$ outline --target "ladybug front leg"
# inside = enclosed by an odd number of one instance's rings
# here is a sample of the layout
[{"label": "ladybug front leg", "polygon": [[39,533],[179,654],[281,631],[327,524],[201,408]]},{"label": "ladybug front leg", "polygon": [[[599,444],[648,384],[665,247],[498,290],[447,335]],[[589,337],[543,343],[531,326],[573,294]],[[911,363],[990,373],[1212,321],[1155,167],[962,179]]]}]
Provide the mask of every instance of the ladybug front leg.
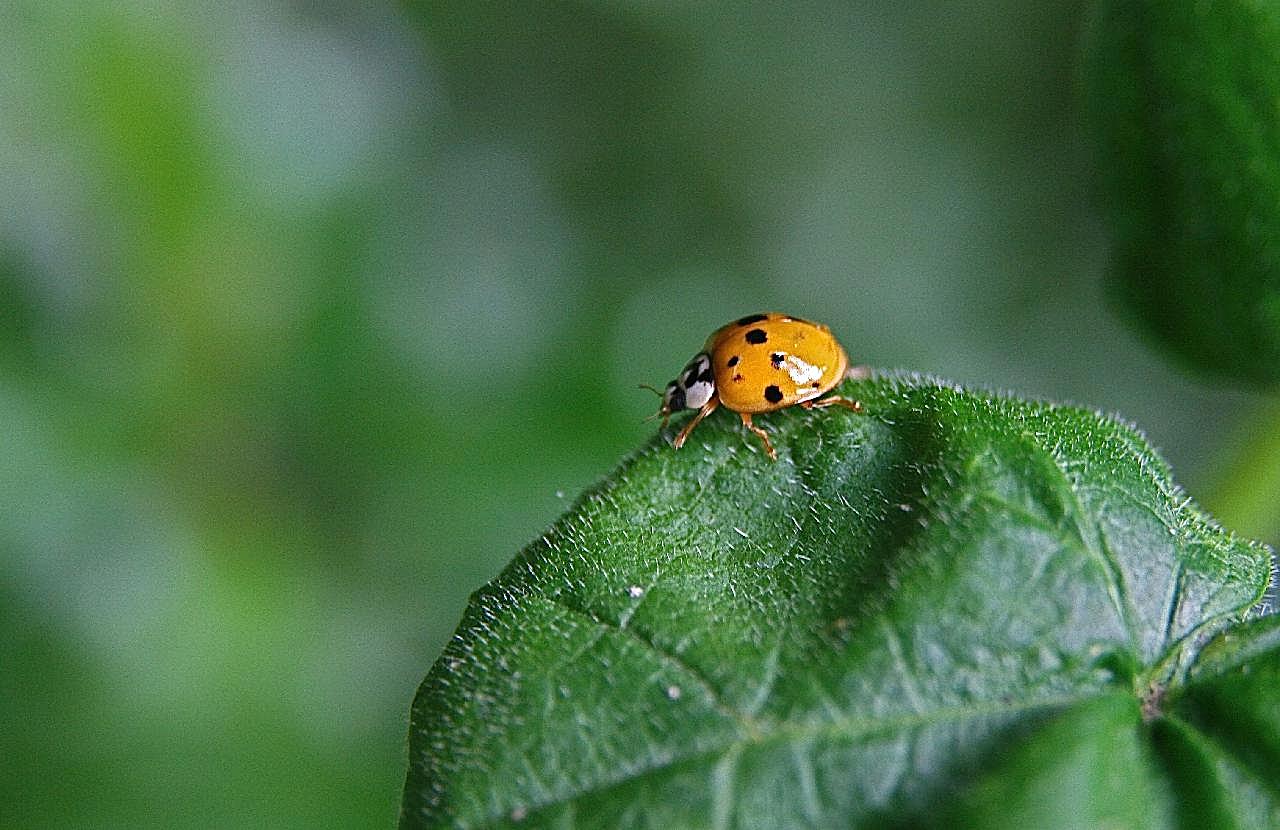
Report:
[{"label": "ladybug front leg", "polygon": [[713,394],[711,398],[702,406],[696,414],[685,426],[676,437],[673,442],[674,447],[677,449],[681,448],[694,428],[700,423],[700,421],[712,412],[719,406],[719,401],[718,396]]},{"label": "ladybug front leg", "polygon": [[765,451],[772,460],[777,460],[777,454],[771,443],[767,433],[764,429],[754,425],[752,421],[752,415],[748,413],[740,413],[743,425],[758,436],[764,444]]},{"label": "ladybug front leg", "polygon": [[856,413],[861,413],[865,410],[859,401],[847,398],[837,395],[832,395],[820,400],[804,402],[800,404],[803,408],[808,409],[823,408],[835,405],[844,407]]}]

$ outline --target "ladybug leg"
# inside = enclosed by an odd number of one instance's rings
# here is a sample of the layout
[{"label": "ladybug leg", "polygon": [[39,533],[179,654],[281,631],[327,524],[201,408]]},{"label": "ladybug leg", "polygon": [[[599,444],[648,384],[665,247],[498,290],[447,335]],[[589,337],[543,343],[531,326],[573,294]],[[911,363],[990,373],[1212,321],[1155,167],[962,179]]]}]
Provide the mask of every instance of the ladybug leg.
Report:
[{"label": "ladybug leg", "polygon": [[810,409],[823,408],[835,405],[844,407],[856,413],[861,413],[865,410],[859,401],[847,398],[837,395],[832,395],[820,400],[802,402],[801,406],[806,409]]},{"label": "ladybug leg", "polygon": [[674,447],[677,449],[681,448],[694,428],[708,415],[718,407],[719,403],[718,396],[713,395],[698,411],[694,417],[688,422],[676,437],[673,442]]},{"label": "ladybug leg", "polygon": [[743,425],[758,436],[763,443],[766,452],[772,460],[777,460],[777,454],[771,443],[767,432],[763,429],[753,424],[752,419],[752,415],[748,413],[740,413]]}]

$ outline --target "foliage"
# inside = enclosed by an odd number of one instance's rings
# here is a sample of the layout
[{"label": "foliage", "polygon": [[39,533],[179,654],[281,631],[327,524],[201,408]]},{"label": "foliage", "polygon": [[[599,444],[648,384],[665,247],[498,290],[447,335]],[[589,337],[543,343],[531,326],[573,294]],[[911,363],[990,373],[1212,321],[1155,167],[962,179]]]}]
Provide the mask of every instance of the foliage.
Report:
[{"label": "foliage", "polygon": [[1125,413],[1146,428],[1185,486],[1228,528],[1280,541],[1280,409],[1251,391],[1198,384],[1142,348],[1100,300],[1103,241],[1073,81],[1083,1],[926,4],[706,4],[569,2],[487,5],[458,0],[379,4],[242,2],[219,4],[15,0],[0,25],[0,642],[0,827],[385,827],[402,797],[406,707],[474,590],[627,451],[653,435],[639,381],[662,383],[713,326],[746,312],[778,307],[830,323],[860,364],[912,367]]},{"label": "foliage", "polygon": [[[868,413],[783,411],[769,417],[781,455],[771,464],[728,417],[711,418],[680,453],[657,440],[629,460],[474,597],[458,632],[426,679],[414,705],[403,826],[707,827],[870,826],[890,822],[1052,827],[1092,825],[1171,827],[1207,802],[1228,816],[1279,821],[1280,797],[1273,771],[1280,741],[1280,649],[1276,616],[1249,624],[1270,576],[1267,549],[1234,538],[1205,519],[1170,481],[1165,465],[1133,429],[1093,413],[973,392],[911,375],[846,385]],[[1174,785],[1203,767],[1216,774],[1188,793]],[[1245,654],[1258,658],[1258,673],[1240,674]]]},{"label": "foliage", "polygon": [[1113,286],[1136,320],[1175,356],[1209,375],[1273,385],[1280,381],[1280,201],[1280,11],[1280,3],[1249,0],[1168,3],[1157,0],[1103,0],[1092,22],[1086,72],[1089,107],[1096,132],[1116,240]]}]

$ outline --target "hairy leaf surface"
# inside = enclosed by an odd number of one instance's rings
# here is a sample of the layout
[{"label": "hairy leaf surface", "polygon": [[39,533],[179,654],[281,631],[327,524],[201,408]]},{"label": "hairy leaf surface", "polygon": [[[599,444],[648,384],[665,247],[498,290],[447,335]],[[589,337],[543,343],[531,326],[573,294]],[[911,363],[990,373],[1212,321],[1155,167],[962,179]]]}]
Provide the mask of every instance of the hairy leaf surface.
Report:
[{"label": "hairy leaf surface", "polygon": [[455,637],[425,679],[413,704],[404,827],[869,827],[895,825],[1173,827],[1202,806],[1265,823],[1276,817],[1280,758],[1280,653],[1274,620],[1255,609],[1270,578],[1268,550],[1233,538],[1206,519],[1171,482],[1165,465],[1133,429],[1095,413],[973,392],[912,375],[845,384],[867,412],[787,410],[760,418],[773,432],[780,460],[771,463],[727,412],[709,418],[680,452],[657,439],[626,462],[474,596]]}]

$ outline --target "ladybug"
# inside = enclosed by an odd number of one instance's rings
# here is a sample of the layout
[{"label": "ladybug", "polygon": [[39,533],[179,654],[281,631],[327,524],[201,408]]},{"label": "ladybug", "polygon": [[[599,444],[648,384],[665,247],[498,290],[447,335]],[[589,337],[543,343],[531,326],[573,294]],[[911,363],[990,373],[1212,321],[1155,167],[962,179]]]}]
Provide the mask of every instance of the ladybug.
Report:
[{"label": "ladybug", "polygon": [[770,459],[778,457],[765,430],[753,424],[753,415],[797,405],[809,409],[839,405],[856,412],[864,411],[860,402],[837,395],[823,396],[848,376],[865,376],[865,369],[850,370],[847,354],[827,326],[777,312],[748,315],[720,328],[709,337],[702,349],[665,388],[659,413],[664,428],[672,413],[691,408],[698,411],[674,439],[674,447],[679,449],[699,422],[721,405],[739,414],[744,425],[760,438]]}]

